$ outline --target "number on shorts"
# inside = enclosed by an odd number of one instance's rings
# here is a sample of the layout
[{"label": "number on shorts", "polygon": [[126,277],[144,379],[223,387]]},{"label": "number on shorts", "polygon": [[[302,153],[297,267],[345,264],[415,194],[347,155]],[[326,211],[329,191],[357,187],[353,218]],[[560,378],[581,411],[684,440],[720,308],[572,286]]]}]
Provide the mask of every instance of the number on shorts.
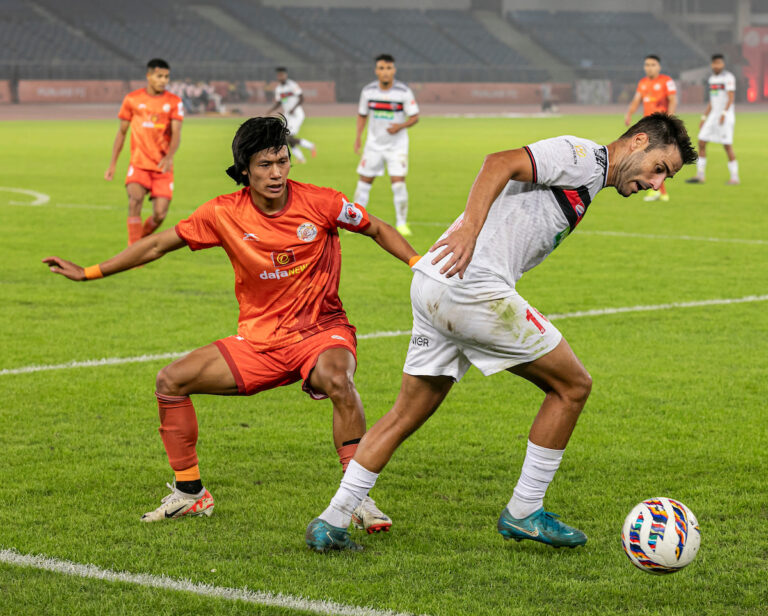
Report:
[{"label": "number on shorts", "polygon": [[[526,309],[526,320],[531,322],[537,327],[541,334],[545,334],[545,329],[536,317],[531,311],[530,309]],[[536,312],[540,315],[540,313]]]}]

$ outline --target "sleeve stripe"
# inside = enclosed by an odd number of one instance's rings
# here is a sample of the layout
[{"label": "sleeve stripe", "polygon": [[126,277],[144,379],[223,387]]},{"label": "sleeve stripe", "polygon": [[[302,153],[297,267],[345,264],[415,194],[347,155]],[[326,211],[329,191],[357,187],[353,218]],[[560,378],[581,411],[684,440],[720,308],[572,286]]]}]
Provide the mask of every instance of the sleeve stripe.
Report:
[{"label": "sleeve stripe", "polygon": [[535,160],[533,155],[528,146],[524,146],[523,149],[527,154],[531,162],[532,168],[533,179],[533,183],[537,183],[538,179],[537,174],[537,168]]}]

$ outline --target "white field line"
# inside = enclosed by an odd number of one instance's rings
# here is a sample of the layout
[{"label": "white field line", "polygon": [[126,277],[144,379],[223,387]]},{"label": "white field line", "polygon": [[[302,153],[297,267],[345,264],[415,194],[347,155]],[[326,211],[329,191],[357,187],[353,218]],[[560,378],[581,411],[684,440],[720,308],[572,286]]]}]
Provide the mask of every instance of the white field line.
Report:
[{"label": "white field line", "polygon": [[[652,305],[642,305],[596,309],[566,313],[548,315],[549,320],[558,320],[629,313],[657,311],[673,309],[736,304],[768,301],[768,295],[751,295],[740,298],[724,298],[683,302],[675,302]],[[73,361],[61,364],[41,365],[33,365],[0,370],[0,376],[24,374],[45,371],[136,363],[143,363],[163,359],[175,359],[188,353],[190,351],[155,354],[148,354],[131,357],[120,357]],[[391,337],[406,336],[411,334],[411,330],[395,330],[393,331],[382,331],[359,335],[358,340],[374,339]]]},{"label": "white field line", "polygon": [[119,572],[101,568],[91,564],[82,564],[36,555],[22,554],[14,550],[0,549],[0,562],[20,567],[32,568],[77,577],[113,582],[132,584],[144,587],[192,593],[197,595],[232,601],[239,601],[264,606],[300,610],[317,614],[352,616],[410,616],[409,614],[343,604],[330,601],[312,600],[296,596],[240,588],[222,587],[159,575],[141,573]]}]

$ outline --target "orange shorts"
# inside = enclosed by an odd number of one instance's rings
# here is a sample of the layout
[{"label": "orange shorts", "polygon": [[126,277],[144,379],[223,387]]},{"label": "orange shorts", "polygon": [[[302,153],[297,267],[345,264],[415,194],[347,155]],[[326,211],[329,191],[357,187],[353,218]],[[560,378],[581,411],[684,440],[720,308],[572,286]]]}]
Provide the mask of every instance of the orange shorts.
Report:
[{"label": "orange shorts", "polygon": [[241,336],[230,336],[215,342],[226,361],[235,379],[240,395],[250,395],[303,380],[302,389],[316,400],[327,398],[325,394],[312,390],[309,384],[309,378],[320,354],[332,348],[346,348],[356,357],[356,341],[355,330],[350,326],[337,326],[310,336],[300,341],[278,349],[258,352]]},{"label": "orange shorts", "polygon": [[173,172],[171,171],[165,173],[137,168],[130,164],[126,177],[125,184],[137,183],[142,186],[150,192],[150,197],[154,198],[158,197],[172,199],[174,183]]}]

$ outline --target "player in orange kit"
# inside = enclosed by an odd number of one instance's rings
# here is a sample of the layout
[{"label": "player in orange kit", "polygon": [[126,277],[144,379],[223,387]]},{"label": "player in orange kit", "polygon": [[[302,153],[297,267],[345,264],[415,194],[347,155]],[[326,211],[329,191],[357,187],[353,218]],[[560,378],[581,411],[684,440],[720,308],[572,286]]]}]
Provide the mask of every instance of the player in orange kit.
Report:
[{"label": "player in orange kit", "polygon": [[[664,112],[670,115],[674,114],[677,107],[677,94],[676,85],[673,79],[667,75],[661,74],[661,66],[659,56],[651,54],[644,59],[644,69],[646,76],[639,81],[636,92],[630,104],[625,117],[625,126],[631,126],[633,114],[637,109],[641,100],[643,104],[643,115],[648,116],[656,112]],[[659,190],[649,190],[643,201],[669,201],[669,196],[663,183]]]},{"label": "player in orange kit", "polygon": [[[248,395],[303,380],[303,390],[315,399],[330,398],[333,404],[333,438],[344,470],[366,430],[364,410],[352,378],[357,366],[355,329],[348,321],[338,294],[341,260],[338,228],[367,235],[400,260],[413,265],[419,255],[394,228],[366,212],[362,206],[350,202],[338,191],[289,180],[290,158],[284,117],[252,118],[239,127],[232,144],[234,163],[226,172],[245,188],[207,202],[174,228],[142,239],[102,264],[84,268],[54,256],[44,259],[52,271],[78,282],[115,274],[159,258],[186,245],[193,251],[218,246],[225,248],[235,271],[235,292],[240,308],[238,333],[198,349],[162,369],[157,376],[156,389],[161,424],[160,431],[176,481],[158,509],[145,514],[141,520],[150,521],[213,513],[213,498],[202,485],[196,452],[197,420],[189,394]],[[371,532],[388,529],[392,522],[368,497],[356,512],[355,524]]]},{"label": "player in orange kit", "polygon": [[[142,237],[153,233],[165,219],[173,193],[173,158],[180,144],[182,122],[184,115],[183,103],[180,98],[166,90],[169,79],[170,69],[168,63],[156,57],[147,63],[147,86],[129,93],[125,96],[118,114],[120,125],[114,142],[111,160],[104,176],[106,180],[113,180],[117,160],[123,147],[127,131],[131,128],[131,151],[130,164],[125,183],[129,199],[128,230],[128,246]],[[153,214],[142,223],[141,214],[144,198],[148,192],[153,204]]]}]

